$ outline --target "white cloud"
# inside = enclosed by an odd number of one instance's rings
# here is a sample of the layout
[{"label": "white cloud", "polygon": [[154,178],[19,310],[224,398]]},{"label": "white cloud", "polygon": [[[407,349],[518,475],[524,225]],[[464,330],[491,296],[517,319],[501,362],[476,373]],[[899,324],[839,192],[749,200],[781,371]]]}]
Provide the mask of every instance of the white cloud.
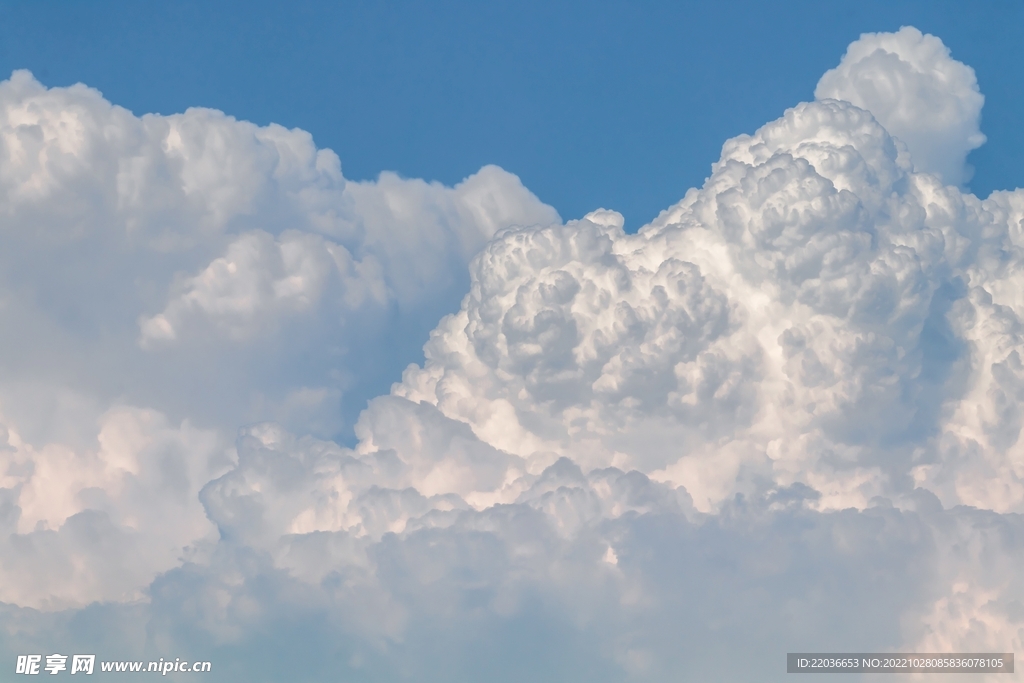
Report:
[{"label": "white cloud", "polygon": [[951,58],[949,49],[935,36],[924,34],[912,27],[904,27],[895,33],[867,33],[850,45],[839,66],[823,75],[815,91],[815,98],[845,100],[871,112],[888,131],[907,145],[918,170],[937,174],[947,183],[958,185],[970,179],[971,171],[965,167],[966,155],[987,140],[978,127],[984,98],[979,90],[973,69]]},{"label": "white cloud", "polygon": [[0,85],[0,240],[0,421],[9,440],[0,458],[0,482],[10,507],[0,601],[48,608],[138,597],[157,574],[177,565],[215,535],[197,495],[201,487],[224,470],[238,426],[267,418],[323,435],[343,434],[368,399],[401,371],[441,314],[456,307],[464,286],[466,263],[495,231],[514,225],[557,221],[557,215],[502,169],[486,167],[453,188],[385,173],[377,181],[347,182],[334,152],[316,149],[308,132],[256,126],[211,110],[191,109],[181,115],[136,117],[85,86],[47,89],[21,70]]},{"label": "white cloud", "polygon": [[182,418],[204,413],[207,426],[234,428],[240,423],[281,417],[287,397],[303,390],[344,394],[342,410],[330,435],[343,432],[366,403],[415,355],[437,318],[456,307],[466,284],[465,263],[497,229],[520,224],[549,223],[559,219],[512,175],[489,166],[453,188],[385,173],[373,182],[347,182],[334,152],[317,149],[308,133],[275,126],[259,127],[210,110],[191,109],[181,115],[136,117],[83,86],[46,89],[25,72],[17,72],[0,86],[0,153],[6,158],[0,180],[5,248],[0,256],[0,338],[5,376],[71,389],[109,404],[118,401],[155,408]]},{"label": "white cloud", "polygon": [[213,432],[196,429],[186,422],[175,428],[156,411],[116,406],[99,417],[95,448],[77,451],[54,442],[37,448],[21,439],[17,432],[4,427],[2,449],[4,469],[0,484],[11,505],[5,518],[0,567],[0,601],[48,609],[85,604],[96,600],[138,600],[156,575],[216,541],[216,534],[197,498],[202,485],[232,465],[228,446]]},{"label": "white cloud", "polygon": [[307,312],[317,307],[332,275],[338,279],[339,296],[344,307],[357,310],[366,301],[379,306],[386,305],[389,297],[380,266],[372,257],[356,263],[346,249],[315,234],[286,231],[278,240],[264,231],[254,231],[241,235],[228,245],[226,255],[213,260],[201,273],[185,279],[179,286],[181,293],[172,299],[162,313],[140,320],[141,342],[145,348],[161,341],[172,342],[178,339],[182,329],[196,318],[211,325],[213,334],[221,334],[235,341],[241,341],[262,331],[267,322],[285,323],[289,314]]},{"label": "white cloud", "polygon": [[[68,366],[96,357],[95,368],[53,375],[10,335],[0,341],[35,365],[0,391],[7,430],[0,509],[8,544],[0,558],[10,653],[55,640],[98,647],[83,623],[131,624],[110,648],[167,657],[185,651],[220,661],[226,679],[364,676],[370,679],[516,680],[557,677],[561,680],[774,680],[786,650],[1013,651],[1022,641],[1021,551],[1024,474],[1021,446],[1024,191],[997,193],[983,201],[958,189],[982,104],[971,72],[932,37],[907,29],[863,37],[819,84],[818,101],[798,105],[754,133],[727,141],[709,179],[635,235],[624,234],[621,215],[604,208],[565,224],[505,172],[490,166],[453,189],[385,174],[376,183],[347,183],[335,159],[299,131],[250,126],[209,111],[136,119],[86,90],[46,91],[22,74],[3,87],[51,107],[50,122],[108,116],[105,134],[149,155],[92,138],[95,126],[53,123],[41,134],[16,128],[8,154],[24,166],[8,210],[50,216],[53,234],[4,237],[39,259],[78,264],[59,249],[103,228],[105,264],[31,281],[8,256],[2,313],[35,337],[54,330],[44,349],[74,348]],[[379,371],[394,309],[411,327],[446,311],[425,346],[425,358],[361,413],[352,448],[322,438],[350,379]],[[120,159],[147,156],[116,182],[134,208],[82,208],[96,193],[69,182],[86,148]],[[37,202],[59,191],[68,192],[81,231],[72,231]],[[244,408],[205,410],[227,400],[277,421],[243,425]],[[22,160],[36,139],[56,141],[32,165]],[[196,392],[204,375],[242,388]],[[97,380],[115,352],[126,367]],[[56,306],[58,292],[84,307]],[[118,293],[98,309],[97,291]],[[241,425],[233,450],[224,436]],[[75,182],[103,184],[95,172]]]}]

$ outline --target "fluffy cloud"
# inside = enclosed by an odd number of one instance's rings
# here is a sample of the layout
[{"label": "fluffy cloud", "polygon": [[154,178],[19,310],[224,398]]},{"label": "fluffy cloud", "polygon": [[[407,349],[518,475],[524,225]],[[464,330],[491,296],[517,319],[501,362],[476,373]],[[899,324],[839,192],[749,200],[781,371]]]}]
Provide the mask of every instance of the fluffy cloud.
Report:
[{"label": "fluffy cloud", "polygon": [[202,485],[232,465],[227,446],[215,433],[193,428],[187,422],[174,428],[156,411],[115,406],[100,418],[96,449],[77,451],[53,442],[37,449],[6,428],[0,433],[5,473],[0,482],[6,500],[0,568],[0,601],[51,609],[106,599],[137,600],[156,574],[189,558],[216,541],[216,531],[196,501]]},{"label": "fluffy cloud", "polygon": [[[966,152],[976,145],[980,99],[970,68],[953,61],[939,40],[907,28],[896,34],[865,35],[819,84],[817,96],[753,133],[728,141],[708,180],[634,235],[624,234],[622,216],[605,208],[564,224],[508,174],[490,167],[452,189],[385,175],[375,183],[346,183],[334,158],[296,131],[252,127],[206,111],[137,120],[83,89],[47,91],[20,75],[5,87],[54,104],[53,122],[84,102],[132,130],[158,131],[155,158],[132,164],[117,188],[154,183],[112,229],[84,207],[103,175],[93,172],[60,208],[79,222],[9,239],[26,252],[47,258],[105,228],[103,253],[127,254],[122,270],[91,264],[98,282],[137,283],[106,315],[121,322],[122,347],[77,320],[59,315],[43,284],[9,286],[4,313],[51,326],[90,354],[122,353],[191,377],[246,378],[244,395],[213,389],[213,400],[244,399],[284,417],[245,426],[241,409],[204,412],[202,398],[183,409],[172,381],[113,404],[88,370],[68,376],[96,382],[91,393],[48,394],[38,366],[1,392],[8,428],[4,453],[4,623],[9,653],[78,646],[133,658],[182,655],[213,660],[221,680],[360,678],[368,680],[777,680],[787,651],[1012,651],[1024,644],[1024,588],[1015,575],[1024,554],[1024,461],[1021,448],[1024,192],[996,193],[984,201],[959,189]],[[349,358],[345,373],[374,373],[392,307],[414,324],[466,291],[430,334],[423,359],[359,415],[350,447],[316,435],[345,383],[315,384],[304,377],[331,373],[331,353]],[[79,131],[25,167],[10,211],[71,183],[79,150],[144,143],[111,124],[101,145]],[[450,267],[468,262],[464,291]],[[6,408],[20,390],[26,398],[18,416]],[[293,353],[311,353],[314,362],[291,364]]]},{"label": "fluffy cloud", "polygon": [[937,174],[944,182],[958,185],[969,180],[972,171],[964,164],[967,153],[983,144],[986,139],[979,129],[981,110],[985,99],[979,90],[973,69],[951,58],[949,50],[938,37],[923,34],[913,27],[904,27],[895,33],[866,34],[850,45],[839,66],[823,75],[815,91],[815,98],[845,100],[871,112],[886,129],[908,146],[917,170]]},{"label": "fluffy cloud", "polygon": [[453,188],[384,174],[375,182],[347,182],[332,151],[316,149],[308,133],[274,126],[263,128],[208,110],[190,110],[181,115],[136,117],[83,86],[47,89],[23,71],[0,84],[0,236],[0,414],[5,531],[15,534],[3,553],[0,600],[42,608],[137,596],[159,574],[216,537],[198,497],[199,490],[236,458],[231,443],[239,425],[268,419],[325,436],[343,435],[366,402],[410,361],[440,315],[456,307],[466,285],[466,263],[497,229],[559,219],[513,176],[489,166]]},{"label": "fluffy cloud", "polygon": [[[467,284],[466,263],[498,228],[556,221],[557,214],[530,194],[513,175],[489,166],[453,188],[385,174],[373,182],[347,182],[334,152],[317,149],[308,133],[273,125],[263,128],[208,110],[192,109],[180,115],[135,117],[84,86],[46,89],[25,72],[17,72],[0,86],[0,180],[5,248],[0,256],[1,343],[4,375],[34,384],[49,383],[51,394],[65,387],[109,405],[116,401],[162,410],[179,419],[205,413],[209,427],[286,417],[291,396],[304,392],[348,397],[326,410],[339,415],[321,435],[343,434],[368,399],[387,386],[397,368],[413,359],[437,319],[457,306]],[[383,351],[394,337],[402,340],[395,356]]]}]

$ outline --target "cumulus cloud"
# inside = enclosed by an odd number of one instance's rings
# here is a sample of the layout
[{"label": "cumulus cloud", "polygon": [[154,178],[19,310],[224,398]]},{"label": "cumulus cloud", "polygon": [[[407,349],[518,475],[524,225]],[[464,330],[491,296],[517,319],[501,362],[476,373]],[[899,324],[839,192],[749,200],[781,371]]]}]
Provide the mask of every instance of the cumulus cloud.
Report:
[{"label": "cumulus cloud", "polygon": [[[180,115],[135,117],[84,86],[46,89],[24,71],[0,85],[0,151],[5,159],[0,180],[4,202],[0,340],[5,376],[36,385],[48,384],[52,394],[65,387],[109,405],[116,401],[168,411],[176,420],[203,412],[210,427],[284,417],[289,397],[300,391],[344,396],[336,423],[324,435],[343,434],[368,399],[387,386],[397,368],[412,360],[439,316],[456,308],[468,281],[464,265],[497,229],[558,220],[554,210],[536,200],[513,175],[489,166],[453,188],[387,174],[367,183],[346,181],[334,152],[317,149],[308,133],[273,125],[262,128],[210,110],[192,109]],[[383,351],[397,337],[399,350],[393,357]]]},{"label": "cumulus cloud", "polygon": [[196,499],[203,484],[230,467],[232,458],[217,434],[184,423],[175,427],[156,411],[117,406],[100,416],[96,448],[80,452],[54,442],[37,449],[8,428],[1,432],[5,471],[0,483],[6,499],[0,602],[52,609],[107,599],[137,600],[156,574],[176,565],[216,541],[216,533]]},{"label": "cumulus cloud", "polygon": [[439,316],[459,305],[468,260],[498,228],[559,220],[557,214],[530,194],[513,175],[489,166],[452,188],[384,173],[377,181],[346,181],[334,152],[317,149],[308,133],[275,126],[259,127],[210,110],[193,109],[179,115],[136,117],[85,86],[47,89],[23,71],[0,84],[0,235],[0,421],[5,439],[1,472],[12,545],[6,546],[0,600],[41,608],[136,596],[159,574],[215,536],[197,493],[235,457],[231,444],[240,425],[267,419],[324,436],[344,435],[365,402],[411,361]]},{"label": "cumulus cloud", "polygon": [[815,98],[845,100],[871,112],[888,131],[908,146],[917,170],[936,174],[947,183],[959,185],[970,179],[971,171],[965,165],[966,154],[985,143],[986,138],[979,128],[984,96],[980,93],[973,68],[951,58],[949,49],[938,38],[908,26],[895,33],[867,33],[850,45],[839,66],[823,75],[815,91]]},{"label": "cumulus cloud", "polygon": [[[289,353],[340,354],[338,343],[369,352],[383,343],[388,307],[426,309],[455,291],[465,295],[431,331],[423,357],[360,414],[350,446],[314,434],[344,383],[273,382],[258,371],[245,386],[286,417],[247,425],[229,410],[204,423],[159,391],[164,401],[104,403],[103,383],[85,398],[57,402],[28,380],[1,393],[7,427],[1,507],[5,527],[3,622],[12,654],[55,642],[155,658],[185,651],[216,661],[222,680],[361,678],[369,680],[777,680],[787,651],[1015,651],[1024,641],[1023,587],[1015,577],[1024,551],[1024,462],[1021,447],[1024,192],[1002,192],[982,200],[959,189],[966,152],[975,144],[981,99],[969,68],[952,60],[939,39],[909,29],[862,37],[820,82],[815,102],[799,104],[754,133],[728,140],[707,181],[632,236],[617,213],[604,208],[564,224],[503,170],[489,167],[452,189],[385,175],[374,184],[345,182],[334,158],[298,132],[249,126],[208,111],[134,119],[87,90],[47,91],[20,74],[9,85],[71,109],[83,102],[157,136],[166,155],[136,166],[122,184],[163,177],[183,159],[206,160],[163,189],[200,218],[173,230],[178,203],[141,202],[110,241],[135,259],[109,281],[127,276],[164,274],[151,297],[118,313],[131,356],[232,380],[274,359],[291,378],[328,365],[290,366]],[[7,294],[5,312],[89,340],[47,304],[47,288],[36,283],[31,300]],[[46,258],[81,235],[54,218],[53,233],[9,238]],[[49,171],[22,183],[24,198],[56,187]],[[81,233],[100,225],[77,198]],[[8,412],[17,387],[38,398]],[[469,263],[463,291],[447,266]],[[106,641],[89,628],[96,623],[119,625]],[[365,372],[354,355],[345,372]],[[355,337],[377,330],[364,347]]]}]

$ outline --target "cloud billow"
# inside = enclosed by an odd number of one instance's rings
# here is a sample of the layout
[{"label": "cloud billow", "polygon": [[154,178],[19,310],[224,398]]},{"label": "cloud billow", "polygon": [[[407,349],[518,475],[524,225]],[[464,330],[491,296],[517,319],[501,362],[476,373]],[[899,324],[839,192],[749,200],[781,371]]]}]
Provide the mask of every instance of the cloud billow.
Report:
[{"label": "cloud billow", "polygon": [[851,45],[839,66],[823,75],[815,91],[815,99],[831,98],[848,101],[871,112],[884,127],[908,146],[917,170],[936,174],[947,183],[959,185],[968,181],[973,170],[964,164],[967,154],[987,140],[979,127],[984,98],[979,90],[973,68],[950,58],[949,50],[938,37],[922,34],[914,27],[904,27],[895,33],[865,34]]},{"label": "cloud billow", "polygon": [[[344,346],[390,305],[423,306],[458,289],[444,264],[469,264],[464,298],[431,331],[424,358],[359,415],[351,448],[324,438],[302,420],[342,385],[296,387],[257,371],[244,385],[247,395],[269,396],[284,417],[240,426],[243,416],[229,411],[204,421],[142,390],[132,404],[83,371],[76,387],[37,387],[35,405],[56,406],[31,438],[12,418],[6,430],[4,602],[11,652],[49,642],[90,643],[89,619],[138,625],[145,642],[125,637],[109,648],[155,653],[202,652],[221,662],[227,680],[358,678],[369,680],[778,680],[785,651],[1012,651],[1020,647],[1022,586],[1015,577],[1024,549],[1020,400],[1024,193],[1003,191],[983,200],[962,191],[965,153],[982,142],[977,124],[982,100],[969,68],[953,60],[939,39],[906,27],[896,34],[865,34],[819,83],[816,102],[799,104],[756,132],[728,140],[707,181],[634,235],[624,234],[621,215],[602,209],[564,224],[509,175],[491,166],[453,189],[384,175],[376,184],[345,182],[332,154],[316,150],[301,132],[249,126],[208,111],[136,119],[83,88],[48,91],[21,74],[6,85],[67,108],[90,106],[119,122],[112,142],[71,134],[9,187],[10,213],[52,220],[50,233],[4,238],[45,259],[115,215],[120,229],[100,238],[129,256],[108,277],[163,273],[120,334],[142,365],[170,358],[195,372],[246,370],[303,347],[265,341],[306,334]],[[154,129],[153,156],[107,164],[121,169],[107,204],[85,205],[102,177],[74,175],[85,148],[109,151]],[[56,327],[72,341],[86,335],[38,298],[0,311]],[[38,197],[66,190],[78,228],[43,213]],[[21,160],[39,134],[11,123],[6,154]],[[177,180],[145,193],[122,190],[173,170]],[[247,160],[234,177],[226,149]],[[125,304],[97,316],[128,320]],[[359,374],[359,359],[346,357],[343,372]]]}]

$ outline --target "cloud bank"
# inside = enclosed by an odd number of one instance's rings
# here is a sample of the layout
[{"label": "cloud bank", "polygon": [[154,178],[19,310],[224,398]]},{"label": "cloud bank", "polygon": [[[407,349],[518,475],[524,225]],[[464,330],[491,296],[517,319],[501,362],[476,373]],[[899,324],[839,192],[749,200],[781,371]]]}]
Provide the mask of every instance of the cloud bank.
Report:
[{"label": "cloud bank", "polygon": [[[47,90],[20,71],[0,88],[4,197],[2,455],[0,621],[6,653],[84,648],[112,659],[187,656],[213,660],[219,680],[781,680],[785,651],[1015,651],[1024,640],[1024,588],[1015,571],[1024,557],[1024,455],[1021,444],[1024,192],[1000,192],[982,200],[961,190],[967,152],[984,142],[977,126],[982,100],[972,73],[935,38],[906,27],[896,34],[865,34],[819,83],[815,96],[754,133],[728,140],[707,181],[634,235],[624,234],[622,216],[606,208],[564,223],[508,173],[490,166],[453,188],[385,175],[372,184],[345,181],[337,158],[299,131],[253,126],[207,110],[137,118],[84,87]],[[429,335],[423,359],[360,413],[349,446],[332,440],[344,418],[342,397],[408,362],[408,343],[447,312]]]},{"label": "cloud bank", "polygon": [[26,72],[17,72],[0,86],[0,189],[3,218],[0,228],[0,438],[6,538],[12,543],[0,565],[0,601],[48,609],[140,595],[153,579],[217,536],[198,498],[199,490],[236,461],[233,442],[239,426],[265,420],[320,437],[344,433],[375,391],[410,361],[441,313],[455,309],[467,284],[466,263],[499,228],[557,221],[558,215],[498,167],[486,167],[454,188],[383,174],[376,182],[347,182],[334,152],[316,149],[308,133],[273,125],[261,128],[214,111],[194,109],[180,115],[135,117],[84,86],[46,89]]}]

